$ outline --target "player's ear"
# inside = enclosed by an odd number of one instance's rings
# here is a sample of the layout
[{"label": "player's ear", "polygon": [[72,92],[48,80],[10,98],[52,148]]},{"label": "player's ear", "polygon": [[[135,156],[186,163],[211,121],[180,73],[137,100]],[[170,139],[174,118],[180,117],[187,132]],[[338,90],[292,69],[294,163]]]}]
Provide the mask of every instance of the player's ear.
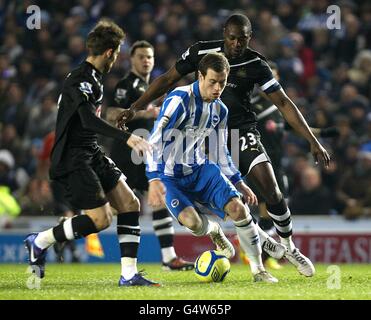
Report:
[{"label": "player's ear", "polygon": [[111,58],[113,55],[114,51],[111,47],[109,50],[108,48],[105,52],[105,54],[107,58]]},{"label": "player's ear", "polygon": [[203,76],[201,72],[199,70],[198,72],[198,79],[201,80],[202,79],[203,81]]}]

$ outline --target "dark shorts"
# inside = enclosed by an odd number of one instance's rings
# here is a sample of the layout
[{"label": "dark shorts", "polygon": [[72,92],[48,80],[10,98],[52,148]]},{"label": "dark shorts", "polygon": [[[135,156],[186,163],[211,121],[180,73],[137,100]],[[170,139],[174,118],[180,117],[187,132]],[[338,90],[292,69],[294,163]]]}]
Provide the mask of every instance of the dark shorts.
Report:
[{"label": "dark shorts", "polygon": [[148,182],[147,178],[145,174],[145,163],[137,164],[133,163],[131,157],[131,153],[134,151],[126,145],[118,144],[111,152],[110,156],[120,170],[125,174],[127,183],[132,189],[136,189],[140,191],[148,191]]},{"label": "dark shorts", "polygon": [[107,202],[106,193],[110,192],[117,184],[120,178],[126,178],[125,177],[112,161],[101,152],[99,152],[94,156],[90,165],[85,165],[65,175],[58,177],[50,183],[57,185],[59,189],[63,189],[64,194],[61,198],[65,197],[66,203],[68,203],[75,209],[92,209],[103,206]]},{"label": "dark shorts", "polygon": [[202,204],[213,213],[223,219],[225,219],[226,214],[224,210],[225,205],[234,197],[240,197],[239,193],[225,175],[221,173],[220,168],[214,164],[202,164],[194,172],[181,178],[168,177],[164,175],[160,178],[166,188],[166,205],[170,213],[177,219],[180,213],[187,207],[196,207],[198,202]]},{"label": "dark shorts", "polygon": [[62,216],[68,211],[74,211],[75,208],[68,202],[67,197],[67,192],[65,187],[64,184],[60,183],[59,180],[52,180],[50,185],[51,187],[53,198],[53,213],[58,216]]},{"label": "dark shorts", "polygon": [[256,164],[263,162],[271,162],[271,161],[264,147],[261,142],[259,133],[254,127],[249,129],[239,129],[239,159],[235,162],[243,177],[247,175]]},{"label": "dark shorts", "polygon": [[145,164],[136,165],[131,162],[128,162],[122,170],[125,175],[127,178],[126,182],[132,189],[136,189],[140,191],[147,191],[148,189],[148,180],[145,174]]}]

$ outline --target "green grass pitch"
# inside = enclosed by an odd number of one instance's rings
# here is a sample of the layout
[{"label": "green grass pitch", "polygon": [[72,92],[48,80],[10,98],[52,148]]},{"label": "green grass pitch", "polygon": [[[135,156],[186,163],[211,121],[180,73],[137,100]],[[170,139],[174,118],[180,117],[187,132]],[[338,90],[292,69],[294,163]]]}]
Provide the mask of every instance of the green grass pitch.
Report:
[{"label": "green grass pitch", "polygon": [[200,283],[196,278],[193,271],[181,272],[170,272],[162,271],[159,264],[140,264],[139,267],[146,270],[148,278],[162,282],[162,287],[141,287],[121,288],[117,286],[120,270],[119,264],[47,264],[46,277],[40,282],[40,289],[28,289],[37,285],[26,271],[27,265],[18,265],[2,264],[0,268],[0,299],[38,299],[104,299],[143,300],[196,300],[201,299],[222,300],[279,299],[360,299],[364,300],[371,299],[371,265],[351,265],[341,264],[334,268],[327,265],[316,265],[317,273],[313,278],[306,278],[298,274],[295,268],[290,265],[284,265],[284,269],[270,272],[280,280],[278,284],[256,283],[252,282],[252,277],[247,267],[241,264],[232,264],[231,271],[223,283]]}]

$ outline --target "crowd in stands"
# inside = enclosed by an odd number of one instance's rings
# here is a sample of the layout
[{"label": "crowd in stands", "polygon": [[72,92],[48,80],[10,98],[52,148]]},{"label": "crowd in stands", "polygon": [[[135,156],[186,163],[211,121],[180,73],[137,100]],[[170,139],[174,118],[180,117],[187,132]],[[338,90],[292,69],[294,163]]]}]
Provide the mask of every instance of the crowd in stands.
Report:
[{"label": "crowd in stands", "polygon": [[[233,12],[245,13],[252,21],[253,37],[250,46],[277,63],[281,78],[280,82],[291,99],[296,103],[311,126],[321,128],[335,126],[339,129],[339,137],[322,140],[333,158],[329,171],[314,165],[306,141],[288,132],[283,145],[285,156],[282,160],[290,183],[290,199],[293,214],[339,214],[351,219],[371,215],[371,3],[359,0],[334,1],[278,0],[181,0],[138,1],[130,0],[66,0],[22,1],[0,0],[0,186],[8,187],[5,192],[15,198],[21,209],[20,215],[52,215],[52,198],[46,170],[39,170],[39,157],[44,139],[55,127],[58,97],[64,77],[86,57],[84,38],[100,17],[110,17],[126,31],[127,38],[112,72],[105,77],[105,107],[112,102],[114,85],[129,69],[129,47],[136,40],[145,39],[155,47],[155,66],[152,79],[165,72],[187,48],[196,41],[222,39],[222,23]],[[27,29],[27,7],[36,4],[41,8],[41,29]],[[327,7],[336,3],[341,9],[341,29],[329,29]],[[0,216],[11,210],[4,205],[0,205]]]}]

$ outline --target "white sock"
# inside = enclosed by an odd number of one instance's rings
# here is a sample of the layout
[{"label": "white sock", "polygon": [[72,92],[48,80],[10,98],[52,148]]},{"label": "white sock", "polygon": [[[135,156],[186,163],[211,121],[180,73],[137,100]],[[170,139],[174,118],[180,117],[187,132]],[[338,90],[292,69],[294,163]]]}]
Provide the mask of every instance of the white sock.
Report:
[{"label": "white sock", "polygon": [[293,251],[296,247],[292,239],[292,236],[287,237],[289,238],[284,238],[280,237],[280,242],[286,246],[290,251]]},{"label": "white sock", "polygon": [[219,227],[218,223],[209,219],[208,218],[206,215],[202,214],[198,215],[200,216],[202,223],[201,227],[200,229],[195,231],[188,229],[193,235],[198,236],[203,236],[208,235],[211,233],[217,232],[217,231]]},{"label": "white sock", "polygon": [[256,228],[257,228],[261,243],[262,245],[270,236],[263,230],[262,230],[258,224],[255,224]]},{"label": "white sock", "polygon": [[173,260],[173,259],[177,257],[174,247],[168,247],[166,248],[162,248],[161,250],[162,256],[162,260],[164,263],[168,263]]},{"label": "white sock", "polygon": [[53,228],[51,228],[47,230],[39,233],[35,239],[35,245],[41,249],[45,249],[56,243],[56,240],[53,233]]},{"label": "white sock", "polygon": [[239,240],[240,244],[242,248],[246,253],[250,261],[250,267],[253,274],[255,274],[265,270],[262,260],[261,255],[262,251],[258,231],[255,224],[252,220],[252,218],[250,215],[249,218],[234,222]]},{"label": "white sock", "polygon": [[130,280],[137,272],[138,274],[137,267],[137,258],[136,258],[125,257],[121,258],[121,274],[125,279],[126,280]]}]

